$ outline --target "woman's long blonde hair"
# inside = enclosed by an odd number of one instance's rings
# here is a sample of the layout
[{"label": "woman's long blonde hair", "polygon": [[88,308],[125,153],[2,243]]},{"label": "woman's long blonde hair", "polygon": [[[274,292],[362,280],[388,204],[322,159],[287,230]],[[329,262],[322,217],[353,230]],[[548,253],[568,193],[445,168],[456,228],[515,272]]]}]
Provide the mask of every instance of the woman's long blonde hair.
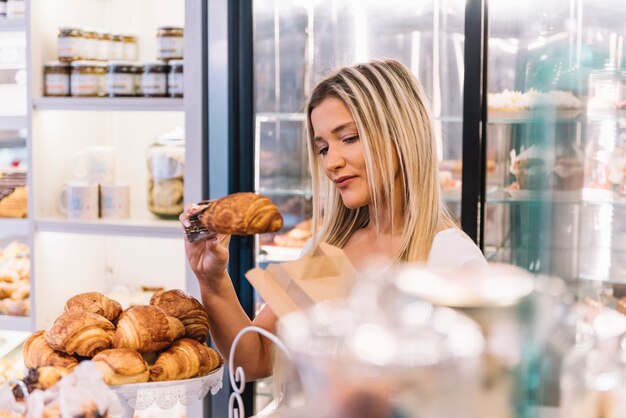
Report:
[{"label": "woman's long blonde hair", "polygon": [[[400,248],[394,259],[398,261],[426,261],[434,238],[441,225],[451,226],[455,225],[442,203],[438,175],[437,150],[427,98],[421,84],[405,66],[394,60],[377,60],[367,63],[341,68],[321,81],[314,89],[307,103],[308,150],[313,190],[313,226],[321,226],[319,233],[314,235],[313,248],[319,240],[342,248],[354,232],[368,224],[371,217],[389,217],[394,215],[393,208],[398,204],[403,210],[403,229]],[[326,176],[313,139],[315,135],[311,122],[311,113],[322,101],[330,97],[335,97],[345,103],[355,122],[362,146],[374,212],[370,215],[368,205],[354,210],[345,207],[338,190]],[[400,178],[401,193],[397,192],[396,175]],[[396,196],[400,196],[401,202],[395,202]],[[389,219],[394,226],[397,220]]]}]

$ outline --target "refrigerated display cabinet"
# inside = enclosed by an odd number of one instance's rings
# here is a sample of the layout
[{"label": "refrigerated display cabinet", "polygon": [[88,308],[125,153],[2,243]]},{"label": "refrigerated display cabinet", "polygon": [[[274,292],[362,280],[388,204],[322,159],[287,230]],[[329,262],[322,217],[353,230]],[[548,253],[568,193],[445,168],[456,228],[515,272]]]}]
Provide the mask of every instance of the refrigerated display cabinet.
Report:
[{"label": "refrigerated display cabinet", "polygon": [[[516,264],[533,272],[559,275],[574,285],[582,280],[624,281],[626,268],[625,197],[626,157],[626,73],[623,68],[626,5],[617,0],[595,3],[587,0],[539,1],[436,0],[395,2],[332,0],[305,2],[281,0],[232,1],[215,2],[209,16],[209,76],[209,101],[218,105],[209,107],[209,165],[211,198],[238,191],[255,191],[271,196],[285,215],[285,228],[276,235],[257,238],[232,239],[230,273],[243,306],[252,318],[260,302],[243,276],[251,267],[298,257],[304,237],[300,223],[310,217],[311,195],[305,144],[304,103],[314,84],[333,68],[375,58],[397,58],[417,75],[430,96],[440,154],[445,202],[466,233],[479,244],[488,260]],[[228,73],[220,71],[221,59],[228,60]],[[252,393],[248,394],[246,410],[252,411]]]}]

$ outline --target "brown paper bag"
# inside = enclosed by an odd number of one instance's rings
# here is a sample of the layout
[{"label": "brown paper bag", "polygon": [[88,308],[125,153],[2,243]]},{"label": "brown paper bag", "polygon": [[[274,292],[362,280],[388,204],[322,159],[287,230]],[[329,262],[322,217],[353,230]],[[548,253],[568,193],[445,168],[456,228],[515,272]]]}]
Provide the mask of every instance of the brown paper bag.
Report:
[{"label": "brown paper bag", "polygon": [[345,254],[340,248],[321,242],[310,254],[306,255],[295,261],[269,265],[266,270],[256,268],[246,272],[246,278],[259,293],[278,317],[282,316],[290,312],[307,308],[322,301],[338,299],[347,296],[349,286],[356,275],[356,271]]}]

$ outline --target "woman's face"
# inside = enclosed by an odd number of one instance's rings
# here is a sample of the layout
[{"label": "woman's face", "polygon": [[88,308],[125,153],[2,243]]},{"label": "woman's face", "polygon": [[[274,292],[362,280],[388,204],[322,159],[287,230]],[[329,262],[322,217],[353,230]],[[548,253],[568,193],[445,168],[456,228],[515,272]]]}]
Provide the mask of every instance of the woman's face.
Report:
[{"label": "woman's face", "polygon": [[371,198],[366,171],[364,154],[355,123],[346,105],[340,100],[333,97],[325,98],[311,113],[311,121],[314,133],[314,143],[322,162],[327,177],[334,182],[340,193],[344,204],[347,208],[354,209],[362,207],[371,203]]}]

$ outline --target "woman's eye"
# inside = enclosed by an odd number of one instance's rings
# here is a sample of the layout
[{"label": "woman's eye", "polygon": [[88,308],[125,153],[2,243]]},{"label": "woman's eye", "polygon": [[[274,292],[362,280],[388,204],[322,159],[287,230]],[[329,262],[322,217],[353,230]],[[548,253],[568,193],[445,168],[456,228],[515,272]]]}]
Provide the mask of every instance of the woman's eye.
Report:
[{"label": "woman's eye", "polygon": [[323,147],[318,149],[318,154],[321,155],[326,155],[328,151],[328,147]]},{"label": "woman's eye", "polygon": [[358,134],[353,136],[347,137],[342,140],[347,143],[352,143],[356,142],[359,138]]}]

